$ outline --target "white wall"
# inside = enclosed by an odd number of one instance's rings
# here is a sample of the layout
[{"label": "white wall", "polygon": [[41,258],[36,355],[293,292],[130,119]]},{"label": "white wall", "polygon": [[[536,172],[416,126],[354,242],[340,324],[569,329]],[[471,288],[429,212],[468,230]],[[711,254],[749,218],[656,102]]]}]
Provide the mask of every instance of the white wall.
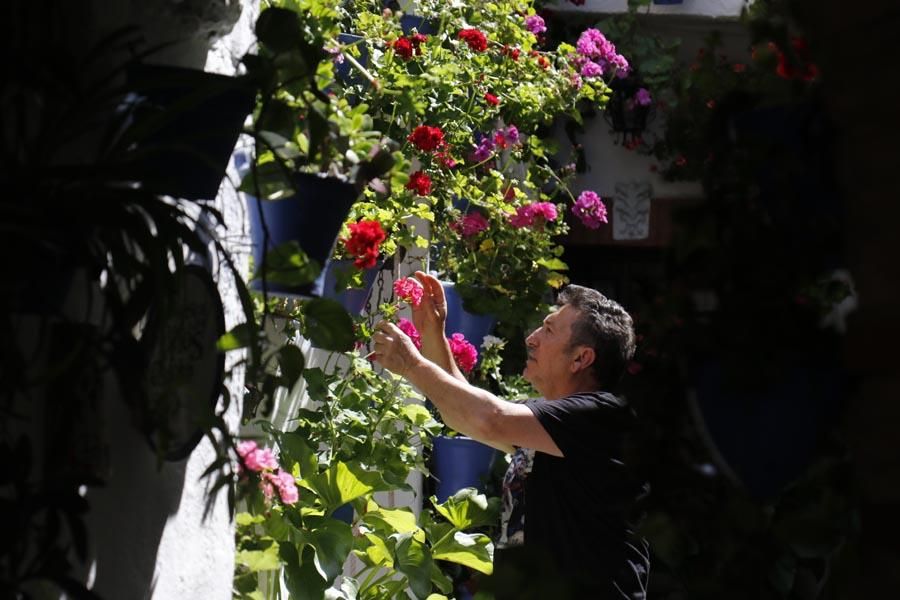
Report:
[{"label": "white wall", "polygon": [[[110,438],[111,474],[107,487],[91,489],[86,493],[92,509],[87,520],[93,560],[87,578],[97,593],[109,600],[152,598],[160,600],[226,600],[231,598],[234,549],[234,531],[224,492],[219,495],[211,513],[203,519],[209,481],[199,477],[216,456],[210,443],[204,439],[187,459],[158,465],[155,454],[132,426],[129,411],[113,391],[105,401]],[[258,0],[122,0],[117,3],[104,3],[96,12],[100,32],[133,20],[140,23],[149,43],[182,40],[154,58],[154,62],[194,67],[225,74],[235,74],[239,57],[253,45],[252,27],[258,12]],[[234,185],[238,178],[232,167],[215,203],[227,222],[220,235],[241,268],[247,265],[246,217]],[[220,267],[218,285],[225,306],[226,328],[242,321],[240,306],[227,270]],[[233,400],[225,418],[233,431],[237,431],[243,384],[239,377],[228,384]]]},{"label": "white wall", "polygon": [[[684,0],[681,4],[672,5],[652,4],[645,10],[650,14],[657,15],[679,15],[708,18],[733,18],[739,16],[746,0]],[[565,0],[557,0],[553,9],[563,12],[582,13],[588,14],[625,12],[627,8],[627,0],[586,0],[582,6],[576,6]]]}]

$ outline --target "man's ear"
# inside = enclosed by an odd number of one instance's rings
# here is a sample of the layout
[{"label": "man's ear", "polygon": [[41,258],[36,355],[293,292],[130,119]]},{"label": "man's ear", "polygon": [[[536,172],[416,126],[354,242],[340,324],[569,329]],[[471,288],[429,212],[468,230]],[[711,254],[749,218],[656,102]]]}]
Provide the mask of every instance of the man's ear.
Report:
[{"label": "man's ear", "polygon": [[581,346],[573,359],[572,372],[576,373],[582,370],[590,368],[595,359],[595,352],[593,348],[586,346]]}]

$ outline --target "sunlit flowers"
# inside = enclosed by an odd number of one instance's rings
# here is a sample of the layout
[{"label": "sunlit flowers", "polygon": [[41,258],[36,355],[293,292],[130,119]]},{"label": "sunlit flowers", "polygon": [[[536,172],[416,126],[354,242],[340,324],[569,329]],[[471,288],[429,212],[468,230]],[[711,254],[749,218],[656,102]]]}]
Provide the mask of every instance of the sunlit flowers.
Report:
[{"label": "sunlit flowers", "polygon": [[467,374],[473,370],[478,360],[478,352],[474,345],[467,341],[462,333],[454,333],[447,339],[455,362],[461,371]]},{"label": "sunlit flowers", "polygon": [[487,48],[487,40],[485,35],[480,30],[472,28],[462,29],[458,34],[458,38],[464,41],[474,52],[484,52]]},{"label": "sunlit flowers", "polygon": [[400,318],[397,323],[397,327],[405,334],[409,337],[417,349],[421,349],[422,345],[421,337],[415,325],[409,320],[405,318]]},{"label": "sunlit flowers", "polygon": [[395,281],[393,285],[393,290],[396,297],[400,300],[405,302],[414,307],[418,307],[422,300],[424,293],[423,287],[416,279],[409,277],[405,277]]},{"label": "sunlit flowers", "polygon": [[251,472],[260,473],[260,489],[267,501],[271,501],[276,490],[282,503],[289,505],[296,503],[299,499],[299,495],[293,475],[280,468],[274,455],[270,448],[260,448],[255,441],[249,440],[237,444],[237,451],[241,461],[242,467]]},{"label": "sunlit flowers", "polygon": [[352,223],[348,225],[350,232],[350,237],[343,240],[347,253],[355,257],[354,264],[357,268],[368,269],[375,266],[380,250],[380,244],[386,239],[386,235],[379,222],[374,220],[362,220],[357,223]]},{"label": "sunlit flowers", "polygon": [[516,214],[510,216],[509,221],[512,226],[516,228],[542,226],[544,223],[556,220],[558,215],[556,206],[549,202],[536,202],[524,206],[518,207]]},{"label": "sunlit flowers", "polygon": [[426,152],[431,152],[438,149],[444,145],[444,135],[442,130],[438,127],[425,125],[421,125],[416,127],[407,139],[411,143],[420,150]]},{"label": "sunlit flowers", "polygon": [[424,171],[417,171],[411,174],[408,182],[405,187],[409,190],[413,191],[420,196],[427,196],[431,193],[432,187],[432,182],[429,176]]}]

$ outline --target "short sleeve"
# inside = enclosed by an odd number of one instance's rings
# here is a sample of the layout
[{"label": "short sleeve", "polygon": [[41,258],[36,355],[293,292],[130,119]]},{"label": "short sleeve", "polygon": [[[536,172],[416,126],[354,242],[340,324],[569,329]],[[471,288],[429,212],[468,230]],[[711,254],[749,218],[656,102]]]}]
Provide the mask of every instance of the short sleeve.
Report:
[{"label": "short sleeve", "polygon": [[631,411],[624,403],[611,394],[603,393],[571,395],[558,400],[528,400],[526,404],[562,452],[566,459],[596,458],[598,452],[615,455],[619,454],[623,435],[631,425]]}]

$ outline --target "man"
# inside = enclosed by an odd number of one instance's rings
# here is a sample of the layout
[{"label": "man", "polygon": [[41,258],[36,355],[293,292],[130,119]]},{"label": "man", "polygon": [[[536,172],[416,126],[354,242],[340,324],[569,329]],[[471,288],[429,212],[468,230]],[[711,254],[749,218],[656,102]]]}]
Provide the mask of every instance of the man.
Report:
[{"label": "man", "polygon": [[418,271],[415,276],[424,288],[423,301],[412,313],[422,340],[421,354],[406,335],[391,323],[379,322],[373,339],[376,359],[386,368],[406,378],[430,399],[448,426],[468,436],[513,454],[503,485],[503,513],[491,587],[497,598],[610,598],[636,600],[645,598],[649,566],[646,544],[636,539],[628,527],[628,516],[644,486],[630,474],[624,462],[624,445],[635,418],[624,402],[603,391],[616,384],[635,350],[632,320],[622,307],[594,290],[572,285],[560,292],[556,307],[526,340],[527,360],[523,375],[544,398],[519,404],[503,401],[487,391],[468,384],[455,364],[445,336],[446,304],[441,284],[434,278]]}]

